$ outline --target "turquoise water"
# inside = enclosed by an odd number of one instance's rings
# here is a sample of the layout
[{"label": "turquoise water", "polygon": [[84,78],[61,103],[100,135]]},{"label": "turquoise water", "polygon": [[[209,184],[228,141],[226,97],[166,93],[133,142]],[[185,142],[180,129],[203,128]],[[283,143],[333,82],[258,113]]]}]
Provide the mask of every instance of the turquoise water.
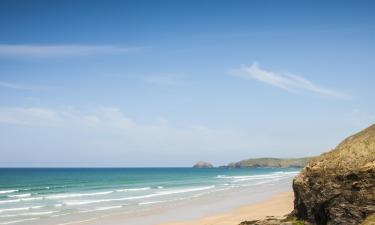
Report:
[{"label": "turquoise water", "polygon": [[286,177],[294,176],[298,171],[297,169],[264,168],[236,169],[215,168],[211,169],[174,168],[113,168],[109,169],[0,169],[0,224],[53,224],[66,223],[115,211],[129,213],[178,201],[183,201],[193,198],[197,198],[214,192],[235,190],[240,187],[250,187],[270,182],[275,182]]}]

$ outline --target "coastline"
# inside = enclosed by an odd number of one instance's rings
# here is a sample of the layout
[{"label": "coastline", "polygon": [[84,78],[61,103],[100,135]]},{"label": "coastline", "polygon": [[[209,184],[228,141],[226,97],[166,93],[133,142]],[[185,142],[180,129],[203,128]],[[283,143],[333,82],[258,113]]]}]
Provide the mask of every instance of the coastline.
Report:
[{"label": "coastline", "polygon": [[208,225],[213,224],[218,225],[236,225],[245,220],[251,220],[262,219],[268,216],[281,217],[291,212],[293,208],[292,176],[275,182],[238,189],[235,191],[226,191],[211,194],[177,204],[171,204],[149,210],[139,211],[138,213],[126,214],[126,212],[112,213],[95,218],[68,223],[61,223],[58,225],[99,225],[103,224],[110,225],[120,225],[124,224],[131,225]]}]

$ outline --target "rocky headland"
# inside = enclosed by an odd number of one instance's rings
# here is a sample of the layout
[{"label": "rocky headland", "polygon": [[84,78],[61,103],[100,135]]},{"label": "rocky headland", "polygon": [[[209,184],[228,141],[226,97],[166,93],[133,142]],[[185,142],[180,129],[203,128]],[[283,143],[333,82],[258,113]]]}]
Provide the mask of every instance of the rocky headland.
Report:
[{"label": "rocky headland", "polygon": [[249,168],[254,167],[252,168],[261,167],[269,167],[286,168],[293,167],[297,168],[301,168],[307,165],[307,163],[314,157],[305,157],[303,158],[256,158],[244,160],[238,162],[230,163],[221,167],[230,168]]},{"label": "rocky headland", "polygon": [[331,151],[323,154],[311,160],[295,178],[293,182],[294,198],[294,211],[289,215],[284,218],[268,218],[263,220],[251,221],[244,221],[240,225],[301,225],[305,224],[324,225],[375,225],[375,124],[354,135],[347,138]]},{"label": "rocky headland", "polygon": [[299,218],[318,225],[324,225],[328,224],[337,225],[354,225],[359,224],[363,221],[375,211],[375,125],[372,126],[346,139],[333,150],[314,159],[310,162],[294,180],[293,184],[293,188],[295,195],[295,215]]}]

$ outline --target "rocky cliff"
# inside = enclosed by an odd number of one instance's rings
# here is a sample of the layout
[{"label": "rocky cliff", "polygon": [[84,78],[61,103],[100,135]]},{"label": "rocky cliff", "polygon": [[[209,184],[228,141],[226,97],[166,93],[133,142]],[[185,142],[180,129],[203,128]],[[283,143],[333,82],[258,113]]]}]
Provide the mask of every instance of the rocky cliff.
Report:
[{"label": "rocky cliff", "polygon": [[323,225],[356,225],[361,223],[367,217],[375,212],[375,125],[372,126],[346,139],[333,150],[318,157],[310,161],[310,162],[294,180],[293,185],[295,196],[295,214],[300,219],[306,220],[314,224]]}]

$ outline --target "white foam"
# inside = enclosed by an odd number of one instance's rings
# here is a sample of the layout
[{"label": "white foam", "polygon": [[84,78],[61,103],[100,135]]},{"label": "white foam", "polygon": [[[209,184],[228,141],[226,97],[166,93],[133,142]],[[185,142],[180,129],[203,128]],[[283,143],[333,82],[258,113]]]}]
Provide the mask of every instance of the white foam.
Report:
[{"label": "white foam", "polygon": [[52,214],[56,212],[59,212],[57,211],[47,211],[43,212],[37,212],[23,213],[19,214],[5,215],[0,215],[1,218],[9,218],[23,216],[40,216]]},{"label": "white foam", "polygon": [[149,190],[152,188],[148,187],[143,187],[145,188],[135,188],[121,189],[115,191],[117,192],[131,192],[140,191]]},{"label": "white foam", "polygon": [[8,197],[13,198],[20,198],[29,197],[32,195],[29,193],[25,194],[21,194],[15,195],[8,195]]},{"label": "white foam", "polygon": [[81,197],[90,196],[107,195],[113,193],[113,191],[106,191],[104,192],[87,193],[79,193],[67,194],[63,194],[47,196],[44,198],[49,199],[59,199],[70,198]]},{"label": "white foam", "polygon": [[4,194],[17,192],[20,190],[0,190],[0,194]]},{"label": "white foam", "polygon": [[83,205],[99,203],[117,201],[134,200],[148,198],[160,196],[183,193],[200,191],[214,188],[216,186],[207,186],[203,187],[186,189],[180,189],[169,191],[157,192],[152,194],[136,196],[122,198],[114,199],[104,199],[96,200],[76,201],[67,201],[63,203],[70,206],[79,205]]},{"label": "white foam", "polygon": [[277,172],[274,172],[270,174],[252,175],[236,176],[220,175],[216,176],[216,178],[221,179],[232,179],[234,183],[235,182],[240,182],[252,180],[256,180],[265,179],[263,180],[269,179],[280,178],[285,177],[290,175],[294,175],[299,173],[298,171],[294,171],[286,172],[281,171]]},{"label": "white foam", "polygon": [[117,206],[113,206],[101,207],[90,210],[79,211],[81,212],[79,213],[87,213],[91,212],[102,211],[121,208],[124,206],[122,205],[115,205]]},{"label": "white foam", "polygon": [[147,205],[151,204],[164,203],[169,201],[149,201],[147,202],[140,202],[139,205]]},{"label": "white foam", "polygon": [[44,206],[33,206],[31,207],[24,207],[14,208],[10,208],[0,209],[0,213],[5,212],[19,211],[23,211],[27,210],[36,209],[42,208]]},{"label": "white foam", "polygon": [[158,194],[164,195],[175,194],[191,192],[193,192],[205,190],[211,189],[215,187],[214,185],[210,186],[200,187],[197,188],[183,189],[168,191],[158,192]]},{"label": "white foam", "polygon": [[43,200],[42,199],[44,198],[42,197],[34,197],[30,198],[22,198],[18,200],[21,200],[21,202],[26,201]]},{"label": "white foam", "polygon": [[20,202],[22,200],[18,199],[14,199],[12,200],[4,200],[0,201],[0,204],[12,203],[16,202]]},{"label": "white foam", "polygon": [[24,202],[37,200],[41,200],[44,198],[42,197],[34,197],[32,198],[21,198],[17,199],[7,200],[0,201],[0,204],[14,203],[17,202]]},{"label": "white foam", "polygon": [[121,208],[124,206],[120,205],[118,206],[113,206],[103,207],[97,208],[98,211],[107,210]]}]

